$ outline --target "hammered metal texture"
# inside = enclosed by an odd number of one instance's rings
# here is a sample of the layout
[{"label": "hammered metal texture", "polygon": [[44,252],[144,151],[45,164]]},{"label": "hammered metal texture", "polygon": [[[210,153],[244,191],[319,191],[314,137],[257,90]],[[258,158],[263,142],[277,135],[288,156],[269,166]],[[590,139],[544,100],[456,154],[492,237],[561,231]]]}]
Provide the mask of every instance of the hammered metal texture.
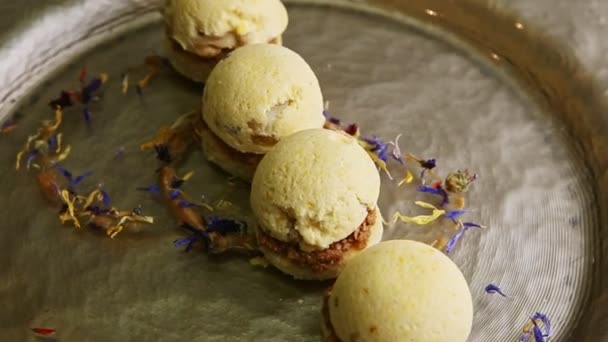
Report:
[{"label": "hammered metal texture", "polygon": [[[483,176],[469,196],[469,206],[476,209],[468,218],[487,224],[489,229],[470,232],[452,256],[468,279],[475,301],[475,320],[471,341],[515,341],[528,316],[539,310],[548,314],[554,322],[554,341],[602,341],[608,338],[606,278],[608,166],[608,115],[601,95],[608,85],[601,35],[607,33],[603,15],[608,15],[607,5],[596,0],[577,5],[564,1],[530,1],[494,2],[482,7],[465,1],[293,1],[285,44],[302,54],[317,73],[332,113],[387,139],[404,132],[403,149],[439,159],[441,170],[472,167]],[[211,259],[198,253],[185,254],[171,247],[177,235],[161,206],[133,188],[152,182],[155,164],[151,155],[137,152],[137,145],[179,114],[198,107],[201,89],[165,69],[140,100],[134,93],[124,97],[119,91],[119,74],[161,48],[162,29],[155,11],[159,1],[30,1],[27,8],[0,2],[0,14],[7,18],[0,49],[0,116],[19,111],[26,115],[17,132],[1,137],[0,156],[6,161],[0,170],[5,220],[0,238],[0,301],[5,304],[0,313],[0,338],[9,341],[36,340],[27,329],[36,325],[57,327],[59,340],[72,341],[314,341],[319,340],[320,295],[327,284],[298,283],[272,271],[250,267],[246,258]],[[13,172],[13,156],[40,119],[49,115],[46,103],[62,89],[74,86],[82,64],[93,71],[109,71],[111,78],[101,102],[93,108],[93,125],[87,130],[76,111],[66,111],[65,140],[74,143],[74,153],[65,166],[77,171],[95,169],[96,177],[86,187],[102,181],[122,206],[141,204],[158,219],[154,227],[111,241],[95,234],[63,229],[38,195],[30,174]],[[225,176],[194,153],[183,168],[198,172],[187,191],[212,197],[226,196],[247,214],[247,188],[241,187],[226,192]],[[397,210],[412,212],[413,193],[384,178],[380,203],[384,217]],[[386,230],[384,239],[409,238],[430,242],[451,228],[398,225]],[[509,298],[487,296],[482,287],[491,282],[499,283]],[[127,158],[119,163],[112,159],[117,147],[125,145]]]}]

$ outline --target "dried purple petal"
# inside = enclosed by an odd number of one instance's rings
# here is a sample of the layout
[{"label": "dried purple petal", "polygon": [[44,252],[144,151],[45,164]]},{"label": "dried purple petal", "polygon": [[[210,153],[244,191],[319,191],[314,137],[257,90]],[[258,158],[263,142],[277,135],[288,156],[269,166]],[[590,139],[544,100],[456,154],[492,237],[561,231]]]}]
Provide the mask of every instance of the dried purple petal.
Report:
[{"label": "dried purple petal", "polygon": [[179,189],[173,189],[169,194],[169,198],[172,200],[178,199],[181,193]]},{"label": "dried purple petal", "polygon": [[457,223],[460,217],[461,216],[470,211],[468,210],[451,210],[453,211],[448,211],[445,213],[445,217],[450,219],[456,223]]},{"label": "dried purple petal", "polygon": [[57,151],[56,150],[58,146],[58,139],[56,135],[53,135],[47,139],[47,143],[49,150],[53,151]]},{"label": "dried purple petal", "polygon": [[505,297],[507,297],[501,290],[497,285],[491,283],[486,286],[484,290],[485,290],[485,292],[489,294],[493,294],[497,293],[502,296]]},{"label": "dried purple petal", "polygon": [[326,119],[326,120],[332,124],[340,126],[341,125],[341,121],[338,119],[330,116],[329,112],[325,110],[323,111],[323,115]]},{"label": "dried purple petal", "polygon": [[101,88],[103,82],[101,78],[95,78],[82,88],[81,92],[82,96],[81,99],[82,103],[86,104],[87,103],[91,100],[92,96],[93,93]]},{"label": "dried purple petal", "polygon": [[448,194],[443,187],[439,186],[437,187],[424,185],[420,185],[422,186],[417,187],[417,191],[420,192],[432,194],[441,196],[442,198],[441,206],[444,207],[449,203],[449,198]]},{"label": "dried purple petal", "polygon": [[545,336],[542,331],[538,325],[535,320],[532,320],[533,326],[533,333],[535,340],[535,342],[545,342]]},{"label": "dried purple petal", "polygon": [[144,191],[149,192],[155,194],[160,194],[160,188],[158,185],[154,184],[151,185],[147,187],[140,187],[135,189],[139,191]]},{"label": "dried purple petal", "polygon": [[32,150],[32,151],[28,153],[26,161],[26,168],[29,169],[30,169],[34,159],[39,155],[39,151],[37,150]]},{"label": "dried purple petal", "polygon": [[546,315],[539,312],[536,312],[534,316],[532,318],[533,321],[540,320],[541,320],[545,328],[547,337],[548,336],[551,336],[552,332],[551,328],[551,324],[550,321]]},{"label": "dried purple petal", "polygon": [[59,97],[49,102],[49,106],[54,109],[58,107],[65,108],[69,107],[73,105],[72,97],[70,93],[66,91],[62,91]]},{"label": "dried purple petal", "polygon": [[19,114],[15,113],[14,115],[3,122],[0,126],[0,133],[7,133],[13,130],[17,127],[17,123]]},{"label": "dried purple petal", "polygon": [[[538,312],[530,318],[530,322],[527,323],[521,336],[519,341],[525,342],[529,341],[530,337],[534,335],[535,342],[542,342],[546,341],[546,337],[551,337],[551,324],[547,316]],[[543,324],[542,328],[537,321],[541,321]],[[543,327],[545,331],[543,334]]]},{"label": "dried purple petal", "polygon": [[241,232],[247,227],[245,222],[229,219],[225,219],[214,216],[209,216],[211,217],[207,217],[207,227],[209,232],[217,232],[221,234],[234,233]]},{"label": "dried purple petal", "polygon": [[183,200],[178,203],[178,205],[179,207],[184,208],[190,208],[197,207],[201,206],[199,204],[184,200]]},{"label": "dried purple petal", "polygon": [[86,124],[90,124],[91,122],[91,113],[88,107],[85,107],[83,110],[83,117]]},{"label": "dried purple petal", "polygon": [[102,201],[105,206],[108,207],[111,205],[111,200],[109,194],[105,191],[101,185],[100,184],[99,189],[100,193],[102,197]]},{"label": "dried purple petal", "polygon": [[388,147],[389,145],[385,143],[379,138],[375,136],[370,137],[372,138],[362,138],[363,142],[364,141],[372,147],[371,151],[375,153],[381,161],[387,162],[388,160]]},{"label": "dried purple petal", "polygon": [[459,241],[463,236],[465,232],[471,228],[477,227],[478,228],[482,227],[481,225],[471,222],[466,222],[461,224],[461,227],[459,231],[450,239],[449,240],[446,246],[445,252],[448,254],[452,252],[453,249]]},{"label": "dried purple petal", "polygon": [[186,238],[179,239],[174,241],[174,245],[177,247],[181,247],[186,245],[186,252],[190,251],[194,244],[200,241],[202,241],[209,252],[210,252],[212,247],[211,240],[208,234],[204,231],[195,228],[187,224],[185,224],[181,227],[191,232],[191,236]]},{"label": "dried purple petal", "polygon": [[89,171],[74,178],[73,182],[71,182],[71,185],[75,187],[85,179],[90,176],[94,173],[93,171]]},{"label": "dried purple petal", "polygon": [[437,166],[436,161],[436,159],[429,159],[427,160],[422,160],[420,163],[421,167],[422,167],[427,170],[431,170],[435,168]]}]

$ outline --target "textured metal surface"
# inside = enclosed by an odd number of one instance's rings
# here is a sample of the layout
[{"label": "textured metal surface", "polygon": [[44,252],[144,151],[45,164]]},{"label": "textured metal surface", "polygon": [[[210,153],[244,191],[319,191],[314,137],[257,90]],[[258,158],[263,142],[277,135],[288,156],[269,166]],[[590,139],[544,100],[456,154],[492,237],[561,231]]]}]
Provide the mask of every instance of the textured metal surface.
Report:
[{"label": "textured metal surface", "polygon": [[[290,26],[284,43],[304,55],[317,73],[334,115],[360,123],[364,130],[388,138],[402,132],[404,149],[438,159],[442,170],[471,166],[483,176],[470,195],[470,207],[478,209],[469,218],[488,224],[488,230],[470,232],[453,256],[472,286],[476,312],[472,341],[515,341],[527,317],[537,311],[548,313],[555,326],[555,340],[600,341],[608,337],[606,281],[608,165],[607,113],[600,93],[607,83],[599,42],[593,39],[605,31],[601,15],[608,12],[600,2],[588,2],[580,12],[563,1],[550,5],[565,16],[542,14],[548,2],[512,1],[525,15],[545,26],[553,37],[567,42],[599,80],[600,88],[594,88],[577,62],[547,39],[509,15],[500,15],[504,5],[476,6],[463,2],[394,0],[365,2],[334,1],[338,9],[298,4],[290,7]],[[152,181],[155,164],[150,155],[136,152],[136,145],[177,115],[198,106],[200,89],[165,70],[155,81],[142,102],[133,94],[124,98],[119,91],[119,74],[161,47],[161,28],[154,13],[155,1],[64,1],[37,11],[44,16],[30,26],[16,19],[0,51],[0,116],[17,109],[27,115],[16,133],[1,138],[0,155],[6,162],[0,170],[6,220],[1,234],[0,301],[6,304],[0,312],[3,340],[32,340],[28,326],[54,326],[60,340],[240,340],[317,341],[321,285],[294,282],[272,271],[252,268],[245,259],[211,260],[200,254],[184,254],[172,248],[173,225],[160,206],[132,189]],[[40,200],[31,175],[15,174],[11,167],[14,154],[41,117],[49,116],[47,103],[61,88],[75,86],[78,70],[85,63],[91,71],[109,71],[112,78],[102,102],[94,110],[93,128],[85,129],[76,110],[68,113],[65,139],[76,145],[67,166],[76,171],[95,168],[97,181],[103,181],[121,205],[143,204],[159,221],[146,232],[122,235],[118,241],[61,228],[52,212]],[[194,153],[184,169],[196,168],[197,176],[187,189],[215,198],[225,192],[224,176]],[[411,211],[414,192],[399,189],[385,178],[380,205],[386,217],[396,209]],[[386,231],[385,238],[412,238],[429,242],[441,234],[440,227],[424,228],[400,225]],[[509,296],[505,299],[484,294],[483,287],[490,282],[498,282]],[[236,189],[227,196],[246,209],[246,189]],[[112,160],[115,148],[125,145],[128,157],[119,163]],[[431,35],[410,29],[399,22],[407,22]],[[361,10],[386,13],[392,17],[366,14]],[[21,11],[5,7],[4,16]],[[577,14],[563,23],[570,10]],[[457,50],[438,40],[453,42]],[[79,58],[85,49],[93,52]]]}]

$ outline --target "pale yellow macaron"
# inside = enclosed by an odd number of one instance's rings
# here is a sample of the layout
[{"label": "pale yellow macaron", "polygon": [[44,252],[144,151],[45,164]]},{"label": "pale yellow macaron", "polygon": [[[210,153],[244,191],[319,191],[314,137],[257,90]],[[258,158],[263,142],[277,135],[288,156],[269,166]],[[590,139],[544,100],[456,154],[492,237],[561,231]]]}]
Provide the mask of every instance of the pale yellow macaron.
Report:
[{"label": "pale yellow macaron", "polygon": [[472,298],[467,282],[459,269],[445,254],[434,248],[419,242],[404,240],[396,240],[381,243],[364,251],[350,261],[339,276],[324,303],[323,331],[326,338],[336,341],[351,341],[355,336],[357,341],[400,342],[466,342],[472,328],[473,310]]},{"label": "pale yellow macaron", "polygon": [[311,128],[321,128],[325,121],[323,114],[323,99],[318,80],[309,65],[296,53],[283,46],[267,44],[246,45],[236,50],[218,64],[209,77],[203,95],[203,118],[213,133],[233,148],[241,152],[262,154],[268,152],[281,139],[295,132]]},{"label": "pale yellow macaron", "polygon": [[382,235],[382,218],[377,207],[380,185],[379,174],[372,160],[354,138],[340,132],[322,129],[311,129],[298,132],[281,140],[261,161],[253,179],[250,199],[252,209],[258,221],[258,242],[269,261],[279,269],[298,278],[311,279],[326,279],[335,277],[348,259],[360,251],[378,242]]},{"label": "pale yellow macaron", "polygon": [[239,47],[249,44],[263,43],[282,44],[282,35],[288,24],[288,17],[286,9],[280,0],[166,0],[162,10],[167,38],[165,43],[168,59],[178,72],[195,81],[204,82],[210,71],[220,59],[230,52]]}]

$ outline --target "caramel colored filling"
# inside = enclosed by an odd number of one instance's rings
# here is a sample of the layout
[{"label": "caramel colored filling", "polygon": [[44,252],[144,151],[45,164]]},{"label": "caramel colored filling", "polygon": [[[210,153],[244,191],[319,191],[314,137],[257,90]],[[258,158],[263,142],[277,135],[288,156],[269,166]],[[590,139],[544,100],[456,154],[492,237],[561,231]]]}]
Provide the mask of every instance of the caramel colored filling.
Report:
[{"label": "caramel colored filling", "polygon": [[377,216],[375,210],[369,210],[367,216],[364,221],[355,231],[345,238],[331,244],[328,248],[323,250],[306,252],[301,250],[297,244],[281,241],[272,237],[263,231],[263,229],[258,229],[258,244],[286,258],[291,262],[297,265],[307,267],[317,272],[325,271],[332,268],[342,261],[344,253],[352,249],[361,250],[366,247],[371,233],[371,227],[376,223]]}]

